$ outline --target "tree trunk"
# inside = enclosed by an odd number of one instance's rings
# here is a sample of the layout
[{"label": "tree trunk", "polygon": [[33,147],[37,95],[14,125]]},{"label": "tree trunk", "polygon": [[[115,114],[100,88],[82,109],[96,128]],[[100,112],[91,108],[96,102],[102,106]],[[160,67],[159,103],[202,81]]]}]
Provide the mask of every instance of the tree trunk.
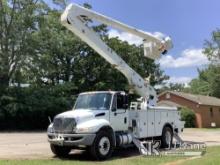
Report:
[{"label": "tree trunk", "polygon": [[9,82],[10,78],[9,78],[8,74],[1,73],[0,76],[0,85],[1,91],[5,89],[9,86]]}]

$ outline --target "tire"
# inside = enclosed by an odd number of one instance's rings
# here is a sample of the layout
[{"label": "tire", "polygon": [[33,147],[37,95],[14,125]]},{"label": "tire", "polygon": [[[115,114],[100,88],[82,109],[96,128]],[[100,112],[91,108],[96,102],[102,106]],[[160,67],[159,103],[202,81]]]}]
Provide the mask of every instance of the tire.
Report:
[{"label": "tire", "polygon": [[51,151],[57,156],[60,157],[64,157],[68,156],[69,152],[70,154],[71,148],[62,146],[54,145],[55,144],[50,144]]},{"label": "tire", "polygon": [[99,131],[97,134],[95,139],[91,147],[90,148],[90,152],[93,157],[97,160],[105,160],[111,157],[113,150],[113,137],[111,133],[112,132],[103,131]]},{"label": "tire", "polygon": [[161,141],[161,146],[162,148],[166,148],[171,147],[173,140],[173,133],[171,128],[169,127],[164,127],[162,134]]}]

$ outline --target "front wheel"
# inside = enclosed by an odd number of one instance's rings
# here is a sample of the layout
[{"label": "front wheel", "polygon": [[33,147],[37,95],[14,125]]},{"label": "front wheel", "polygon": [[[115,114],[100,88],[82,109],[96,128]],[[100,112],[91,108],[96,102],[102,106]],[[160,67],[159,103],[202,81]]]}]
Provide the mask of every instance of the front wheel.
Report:
[{"label": "front wheel", "polygon": [[91,145],[90,151],[93,157],[98,160],[103,160],[107,159],[112,156],[111,155],[113,151],[113,139],[111,133],[106,131],[99,131],[97,134],[92,146]]},{"label": "front wheel", "polygon": [[51,150],[56,156],[60,157],[64,157],[68,156],[69,152],[70,154],[71,148],[63,146],[60,146],[52,144],[50,146]]}]

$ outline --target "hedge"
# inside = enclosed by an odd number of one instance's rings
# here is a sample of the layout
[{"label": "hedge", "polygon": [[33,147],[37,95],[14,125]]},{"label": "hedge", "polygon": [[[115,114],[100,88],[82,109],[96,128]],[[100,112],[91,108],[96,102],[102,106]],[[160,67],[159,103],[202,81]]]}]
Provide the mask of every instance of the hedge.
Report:
[{"label": "hedge", "polygon": [[194,128],[195,126],[195,113],[193,112],[194,111],[186,107],[182,107],[181,110],[181,120],[184,121],[185,121],[185,127],[188,128]]},{"label": "hedge", "polygon": [[73,106],[75,99],[74,95],[76,92],[72,84],[67,84],[63,85],[59,85],[50,87],[46,86],[42,87],[29,87],[25,88],[11,87],[5,90],[5,92],[0,94],[0,130],[45,130],[49,124],[48,115],[52,118],[57,114],[67,110],[70,110]]}]

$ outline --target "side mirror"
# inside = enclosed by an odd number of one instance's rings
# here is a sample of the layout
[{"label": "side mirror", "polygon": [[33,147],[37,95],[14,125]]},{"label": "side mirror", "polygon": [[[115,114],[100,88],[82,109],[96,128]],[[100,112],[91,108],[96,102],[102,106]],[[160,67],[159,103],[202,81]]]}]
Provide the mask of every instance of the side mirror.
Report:
[{"label": "side mirror", "polygon": [[129,105],[128,107],[129,104],[128,103],[128,95],[125,95],[123,98],[123,109],[128,109]]},{"label": "side mirror", "polygon": [[128,104],[126,103],[124,104],[123,105],[123,109],[126,109],[124,110],[128,109]]}]

